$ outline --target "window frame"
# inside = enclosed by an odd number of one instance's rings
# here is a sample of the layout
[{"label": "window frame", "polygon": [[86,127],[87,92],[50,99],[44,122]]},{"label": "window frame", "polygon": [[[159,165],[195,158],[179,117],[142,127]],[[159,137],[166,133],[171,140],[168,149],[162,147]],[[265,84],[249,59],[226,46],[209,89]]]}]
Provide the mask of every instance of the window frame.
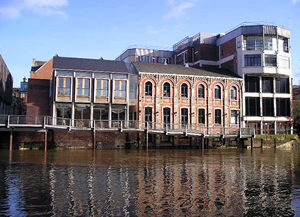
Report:
[{"label": "window frame", "polygon": [[[189,125],[189,108],[185,107],[181,107],[180,110],[180,122],[182,127],[185,127]],[[183,123],[183,121],[185,118],[186,123]],[[186,111],[186,114],[183,114],[183,111]]]},{"label": "window frame", "polygon": [[[87,77],[76,77],[76,100],[77,98],[81,98],[88,97],[90,100],[91,94],[91,78]],[[83,80],[82,83],[82,88],[78,88],[80,78],[81,79]],[[86,80],[89,80],[89,88],[85,88]],[[78,94],[78,90],[80,89],[84,90],[83,91],[81,95]],[[86,89],[88,89],[88,91],[89,95],[84,95]]]},{"label": "window frame", "polygon": [[[163,89],[162,87],[163,93],[163,97],[166,98],[170,98],[172,94],[171,93],[171,86],[170,82],[167,81],[162,84]],[[167,93],[169,94],[166,94],[165,89],[165,85],[169,84],[167,85],[169,85],[169,91]]]},{"label": "window frame", "polygon": [[[245,54],[244,57],[244,67],[261,67],[262,65],[262,55],[260,54]],[[245,59],[250,58],[247,60]],[[259,59],[260,61],[257,60]]]},{"label": "window frame", "polygon": [[[221,125],[222,123],[222,109],[215,109],[214,114],[214,123],[218,125]],[[220,111],[220,114],[218,115],[217,116],[217,111]]]},{"label": "window frame", "polygon": [[[205,124],[206,120],[206,119],[205,112],[206,114],[205,108],[198,108],[198,124]],[[203,111],[203,116],[200,116],[200,111]]]},{"label": "window frame", "polygon": [[[95,98],[99,97],[108,97],[110,94],[110,79],[104,78],[106,79],[101,78],[97,78],[96,77],[94,86],[95,88]],[[107,81],[107,94],[106,96],[104,95],[100,95],[96,94],[98,93],[98,90],[100,90],[100,92],[104,91],[106,89],[99,89],[98,88],[98,81]]]},{"label": "window frame", "polygon": [[[73,81],[72,83],[73,79],[72,78],[74,77],[70,76],[57,76],[56,79],[56,100],[60,97],[69,97],[69,100],[72,100],[72,91]],[[63,88],[65,88],[66,80],[66,79],[70,79],[70,95],[59,95],[59,87],[60,89],[59,83],[59,79],[62,78],[64,79],[64,83]]]},{"label": "window frame", "polygon": [[[236,101],[238,100],[238,88],[235,86],[231,86],[230,91],[230,99]],[[234,90],[234,95],[233,93]]]},{"label": "window frame", "polygon": [[[197,92],[197,97],[201,99],[205,98],[205,85],[201,83],[198,85]],[[202,90],[202,91],[201,95],[200,93],[200,86]]]},{"label": "window frame", "polygon": [[[221,100],[222,98],[222,87],[218,84],[217,83],[214,87],[214,99],[217,100]],[[216,90],[217,88],[218,86],[218,90]]]},{"label": "window frame", "polygon": [[189,85],[185,82],[183,82],[180,86],[180,97],[183,98],[189,98]]},{"label": "window frame", "polygon": [[[144,95],[147,97],[152,97],[153,95],[153,83],[152,82],[148,80],[148,81],[145,82],[144,91]],[[147,84],[149,84],[149,82],[151,86],[150,87],[150,92],[149,94],[149,90],[148,91],[147,88]],[[149,89],[149,87],[148,88]]]},{"label": "window frame", "polygon": [[[128,80],[126,79],[113,79],[113,88],[114,98],[127,98],[127,88],[128,90],[127,84]],[[116,85],[117,87],[116,83],[119,82],[120,82],[119,88],[120,89],[116,90]],[[122,83],[125,82],[125,90],[122,90]],[[119,94],[121,93],[124,92],[125,94],[123,97],[122,94]],[[118,96],[116,93],[119,93]]]},{"label": "window frame", "polygon": [[[238,110],[232,109],[230,112],[230,124],[233,125],[237,125],[238,123]],[[236,113],[234,116],[233,113]],[[233,119],[234,118],[236,119]]]}]

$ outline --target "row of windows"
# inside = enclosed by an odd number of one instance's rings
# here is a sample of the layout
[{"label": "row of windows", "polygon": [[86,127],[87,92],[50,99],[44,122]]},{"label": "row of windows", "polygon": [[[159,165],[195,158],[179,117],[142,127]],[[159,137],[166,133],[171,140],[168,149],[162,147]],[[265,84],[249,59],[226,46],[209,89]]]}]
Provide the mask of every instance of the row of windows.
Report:
[{"label": "row of windows", "polygon": [[[245,67],[254,66],[262,66],[261,58],[261,54],[246,54],[248,55],[244,55],[244,65]],[[264,55],[265,61],[265,66],[276,66],[278,65],[277,60],[277,56],[275,55],[270,54],[266,54]],[[279,60],[279,67],[282,68],[288,69],[290,64],[290,61],[288,57],[280,57]]]},{"label": "row of windows", "polygon": [[[148,81],[145,84],[145,96],[152,96],[153,94],[153,87],[152,82]],[[166,82],[165,82],[163,86],[163,96],[166,97],[170,97],[171,95],[171,87],[170,83]],[[189,89],[187,84],[185,83],[184,82],[181,86],[181,97],[186,98],[190,97],[189,96],[188,92],[189,92],[188,88]],[[221,90],[222,90],[220,86],[218,85],[216,85],[214,89],[214,95],[215,99],[221,99],[222,97]],[[199,84],[198,87],[198,98],[205,98],[205,87],[203,84]],[[231,91],[231,99],[233,100],[237,100],[237,88],[233,86],[230,91]]]},{"label": "row of windows", "polygon": [[[277,93],[289,93],[289,78],[285,77],[280,78],[266,77],[262,77],[262,92],[265,93],[273,93],[274,89],[274,88],[273,82],[275,78],[276,92]],[[245,91],[248,92],[260,92],[260,84],[259,77],[253,76],[245,76]]]},{"label": "row of windows", "polygon": [[[260,105],[260,98],[258,97],[246,97],[246,116],[261,116]],[[290,116],[290,99],[279,98],[277,99],[276,100],[276,116]],[[262,115],[265,116],[275,116],[274,109],[274,98],[264,97],[266,98],[262,98]]]},{"label": "row of windows", "polygon": [[[90,78],[77,78],[76,87],[76,92],[77,96],[81,97],[88,97],[91,95],[90,90]],[[71,94],[71,78],[69,77],[59,77],[58,80],[58,87],[57,85],[58,96],[70,96]],[[95,89],[95,93],[97,97],[106,97],[108,96],[109,88],[109,80],[107,79],[96,79]],[[126,91],[127,81],[123,80],[114,80],[114,86],[113,90],[114,92],[114,96],[119,97],[126,97]]]},{"label": "row of windows", "polygon": [[[170,124],[171,122],[171,109],[167,107],[165,108],[163,108],[163,123],[166,124]],[[186,124],[187,126],[189,122],[188,119],[189,115],[188,114],[188,109],[186,108],[182,108],[181,111],[181,124],[185,126]],[[205,124],[205,119],[206,121],[205,114],[205,109],[201,108],[199,108],[198,111],[198,123],[201,124]],[[214,116],[215,120],[215,124],[222,124],[222,113],[221,109],[215,109],[215,114]],[[145,110],[145,122],[152,122],[152,107],[146,107]],[[231,110],[231,124],[238,124],[238,111],[236,110]]]},{"label": "row of windows", "polygon": [[[285,52],[289,52],[289,43],[288,38],[281,38],[277,39],[276,37],[268,36],[246,36],[245,39],[246,50],[273,50],[278,51],[276,50],[281,50]],[[277,48],[277,44],[278,42],[278,46]]]}]

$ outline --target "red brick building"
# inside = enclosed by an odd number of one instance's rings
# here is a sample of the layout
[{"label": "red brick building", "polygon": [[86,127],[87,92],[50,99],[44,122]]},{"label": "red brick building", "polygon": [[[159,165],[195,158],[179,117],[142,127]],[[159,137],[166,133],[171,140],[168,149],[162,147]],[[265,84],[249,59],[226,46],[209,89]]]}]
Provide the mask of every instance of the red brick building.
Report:
[{"label": "red brick building", "polygon": [[139,120],[143,122],[153,122],[166,125],[171,128],[190,128],[203,131],[204,133],[215,134],[222,132],[222,130],[238,130],[240,126],[240,116],[242,108],[241,97],[242,79],[231,74],[225,71],[197,69],[176,65],[169,65],[146,63],[134,63],[139,74]]}]

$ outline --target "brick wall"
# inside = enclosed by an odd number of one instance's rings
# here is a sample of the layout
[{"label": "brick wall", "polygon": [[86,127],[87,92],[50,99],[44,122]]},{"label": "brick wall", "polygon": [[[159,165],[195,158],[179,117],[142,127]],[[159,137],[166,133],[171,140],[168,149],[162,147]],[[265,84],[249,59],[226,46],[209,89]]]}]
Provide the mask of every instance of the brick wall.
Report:
[{"label": "brick wall", "polygon": [[50,60],[41,67],[36,71],[35,72],[31,72],[30,77],[30,78],[35,79],[45,79],[52,80],[53,76],[53,58]]},{"label": "brick wall", "polygon": [[220,46],[220,59],[222,59],[231,55],[235,54],[236,52],[236,40],[235,38],[221,45]]},{"label": "brick wall", "polygon": [[34,79],[30,78],[28,82],[28,96],[27,111],[26,115],[50,115],[51,108],[50,107],[50,80]]}]

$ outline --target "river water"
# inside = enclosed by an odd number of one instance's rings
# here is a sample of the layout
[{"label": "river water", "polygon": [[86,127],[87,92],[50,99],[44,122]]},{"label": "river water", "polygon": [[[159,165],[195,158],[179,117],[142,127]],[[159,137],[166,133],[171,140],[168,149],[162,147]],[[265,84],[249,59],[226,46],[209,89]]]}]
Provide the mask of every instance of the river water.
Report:
[{"label": "river water", "polygon": [[203,153],[199,150],[170,150],[128,151],[124,150],[82,151],[48,151],[45,155],[44,151],[14,151],[10,154],[7,150],[0,150],[0,216],[166,216],[297,216],[298,211],[300,217],[300,149],[288,150],[247,150],[225,149],[223,150],[207,150]]}]

